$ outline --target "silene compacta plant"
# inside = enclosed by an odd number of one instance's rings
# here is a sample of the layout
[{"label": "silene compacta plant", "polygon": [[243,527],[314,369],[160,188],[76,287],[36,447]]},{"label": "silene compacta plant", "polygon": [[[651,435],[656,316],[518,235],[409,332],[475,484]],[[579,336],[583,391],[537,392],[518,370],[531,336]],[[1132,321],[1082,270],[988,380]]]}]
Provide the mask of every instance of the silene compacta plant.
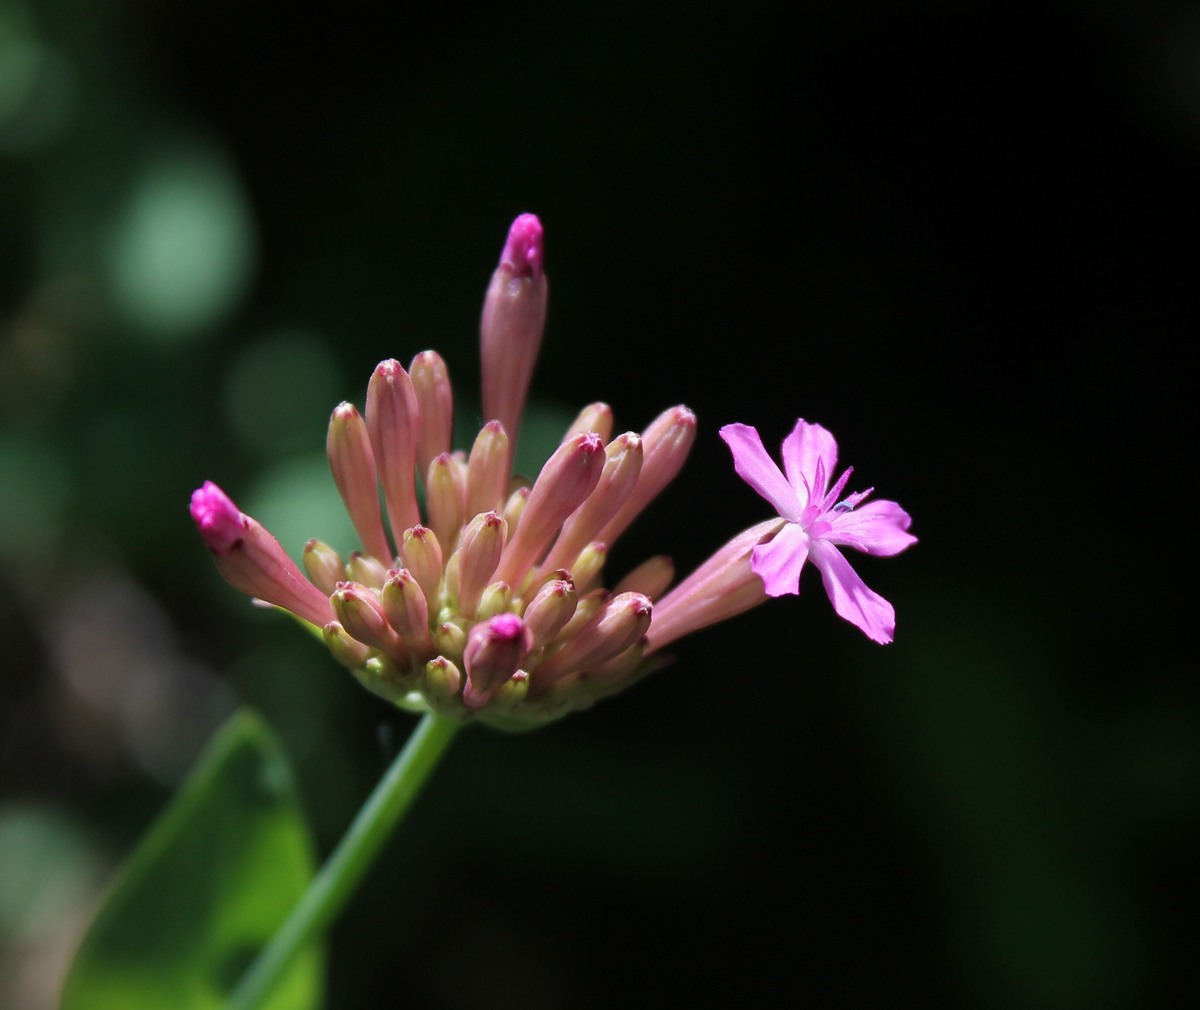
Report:
[{"label": "silene compacta plant", "polygon": [[[755,427],[733,422],[720,429],[738,475],[769,503],[772,516],[733,537],[679,583],[669,558],[658,554],[610,581],[604,566],[613,544],[681,470],[698,431],[696,417],[684,406],[669,407],[643,431],[614,434],[612,411],[603,402],[585,406],[532,482],[512,473],[513,452],[544,328],[548,294],[541,222],[530,213],[516,218],[486,293],[481,321],[483,427],[456,450],[448,364],[433,350],[419,352],[406,369],[394,358],[378,364],[369,381],[363,410],[344,402],[332,411],[326,443],[330,469],[361,546],[346,557],[315,538],[304,547],[302,571],[270,533],[210,480],[192,494],[191,517],[225,581],[252,599],[288,612],[324,639],[333,658],[371,692],[424,718],[340,844],[240,978],[211,983],[211,1006],[319,1005],[276,1001],[289,982],[296,991],[296,962],[328,926],[459,727],[475,722],[504,730],[525,730],[591,706],[665,665],[665,650],[679,638],[776,597],[799,594],[802,569],[811,561],[836,612],[880,644],[893,640],[893,606],[867,587],[850,565],[843,548],[887,557],[914,543],[908,514],[896,503],[850,487],[851,467],[838,472],[837,442],[821,425],[799,419],[781,446],[782,467],[768,454]],[[85,992],[77,977],[68,994]],[[71,1007],[92,1006],[83,995]]]}]

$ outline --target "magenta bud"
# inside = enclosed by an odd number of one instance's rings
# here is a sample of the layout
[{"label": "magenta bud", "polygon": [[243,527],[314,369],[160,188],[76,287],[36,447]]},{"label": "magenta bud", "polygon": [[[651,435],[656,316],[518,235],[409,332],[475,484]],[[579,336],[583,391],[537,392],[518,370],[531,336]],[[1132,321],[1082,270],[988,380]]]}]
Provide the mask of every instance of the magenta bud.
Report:
[{"label": "magenta bud", "polygon": [[463,700],[472,708],[482,707],[501,685],[515,674],[532,648],[532,636],[522,620],[514,614],[502,614],[474,626],[469,633],[463,656],[467,679]]},{"label": "magenta bud", "polygon": [[506,243],[501,255],[500,264],[516,276],[539,276],[543,269],[543,228],[537,216],[531,213],[525,213],[517,217],[510,227]]},{"label": "magenta bud", "polygon": [[202,487],[192,493],[190,507],[190,513],[205,544],[211,551],[221,554],[229,552],[244,535],[244,518],[230,498],[213,481],[205,481]]}]

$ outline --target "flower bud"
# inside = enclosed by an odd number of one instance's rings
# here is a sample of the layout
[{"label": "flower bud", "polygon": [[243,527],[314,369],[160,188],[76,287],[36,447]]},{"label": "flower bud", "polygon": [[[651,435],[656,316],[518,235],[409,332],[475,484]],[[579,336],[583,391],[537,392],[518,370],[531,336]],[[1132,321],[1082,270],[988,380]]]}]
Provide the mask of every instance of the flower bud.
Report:
[{"label": "flower bud", "polygon": [[429,627],[429,613],[426,598],[412,574],[407,569],[393,569],[388,574],[380,595],[380,601],[386,618],[410,651],[418,655],[433,652],[433,642]]},{"label": "flower bud", "polygon": [[216,484],[207,481],[192,496],[190,510],[199,532],[211,551],[218,569],[229,584],[247,595],[283,609],[321,628],[334,617],[327,596],[306,579],[275,538],[253,518],[242,513]]},{"label": "flower bud", "polygon": [[511,449],[516,444],[520,421],[544,330],[548,289],[543,270],[542,227],[535,215],[523,214],[513,222],[499,265],[494,273],[486,295],[481,320],[481,357],[483,388],[483,414],[489,420],[498,420],[508,435]]},{"label": "flower bud", "polygon": [[345,630],[356,640],[379,650],[398,662],[402,662],[408,653],[399,637],[391,626],[375,593],[366,586],[353,582],[341,582],[337,587],[331,599],[334,611]]},{"label": "flower bud", "polygon": [[685,406],[676,406],[665,411],[655,419],[642,435],[643,461],[636,485],[633,491],[596,537],[612,546],[620,535],[644,509],[679,472],[695,440],[696,426],[695,415]]},{"label": "flower bud", "polygon": [[576,560],[569,569],[570,575],[576,587],[582,591],[587,591],[599,576],[602,570],[608,554],[607,546],[599,542],[593,542],[581,551]]},{"label": "flower bud", "polygon": [[511,609],[513,596],[511,586],[506,582],[501,581],[493,583],[484,589],[481,595],[476,615],[477,619],[481,621],[489,619],[503,613],[507,612]]},{"label": "flower bud", "polygon": [[637,592],[613,597],[604,604],[595,616],[557,651],[543,659],[533,672],[533,689],[535,693],[544,690],[563,676],[574,671],[585,670],[618,654],[636,642],[645,634],[651,623],[651,601]]},{"label": "flower bud", "polygon": [[656,601],[667,589],[674,577],[675,572],[673,563],[667,555],[657,555],[650,558],[634,569],[619,581],[613,591],[617,594],[624,592],[638,592]]},{"label": "flower bud", "polygon": [[593,432],[574,437],[558,448],[543,467],[530,492],[529,500],[515,533],[510,533],[510,539],[495,576],[519,587],[529,569],[559,530],[564,521],[594,489],[601,475],[605,460],[602,441]]},{"label": "flower bud", "polygon": [[382,588],[387,575],[387,567],[378,559],[359,552],[350,552],[346,568],[349,580],[357,582],[376,590]]},{"label": "flower bud", "polygon": [[377,366],[368,385],[366,424],[387,506],[387,512],[393,532],[406,529],[417,524],[419,520],[415,490],[416,445],[418,424],[418,407],[410,376],[395,359],[388,359]]},{"label": "flower bud", "polygon": [[514,675],[532,648],[532,636],[520,618],[512,614],[503,614],[478,624],[471,629],[463,655],[467,680],[463,699],[470,708],[481,708],[504,682]]},{"label": "flower bud", "polygon": [[474,617],[480,595],[491,580],[504,548],[507,534],[507,525],[502,517],[493,511],[476,515],[464,530],[458,554],[459,562],[457,599],[459,612],[467,617]]},{"label": "flower bud", "polygon": [[410,365],[409,373],[412,383],[418,409],[419,429],[417,437],[416,460],[417,473],[427,474],[430,462],[439,454],[450,451],[452,447],[453,399],[452,389],[445,361],[435,351],[427,350],[416,355]]},{"label": "flower bud", "polygon": [[443,656],[438,656],[427,663],[424,670],[424,679],[426,687],[430,694],[437,698],[448,700],[458,695],[462,687],[463,680],[461,672],[455,664]]},{"label": "flower bud", "polygon": [[508,526],[509,537],[512,537],[527,506],[531,490],[529,486],[520,485],[512,490],[505,504],[502,514]]},{"label": "flower bud", "polygon": [[419,585],[431,611],[435,612],[439,605],[439,593],[443,567],[443,557],[438,538],[428,527],[417,525],[405,531],[402,538],[400,553],[404,566],[413,576]]},{"label": "flower bud", "polygon": [[435,645],[439,652],[444,655],[461,656],[467,643],[467,635],[460,625],[452,621],[447,621],[439,625],[433,632]]},{"label": "flower bud", "polygon": [[375,461],[366,424],[356,408],[348,402],[343,402],[332,412],[326,442],[327,455],[334,480],[352,523],[367,553],[382,560],[390,559],[392,553],[382,523]]},{"label": "flower bud", "polygon": [[606,447],[604,468],[595,489],[567,520],[557,540],[541,567],[541,571],[549,571],[562,567],[572,566],[579,554],[598,533],[634,491],[642,465],[643,453],[640,436],[629,431],[615,439]]},{"label": "flower bud", "polygon": [[509,450],[508,437],[499,421],[489,421],[480,431],[473,446],[468,460],[466,480],[466,514],[468,518],[484,512],[501,508],[507,493]]},{"label": "flower bud", "polygon": [[310,539],[305,546],[302,557],[304,568],[310,580],[325,594],[332,594],[338,582],[344,580],[347,574],[340,557],[332,547],[316,539]]},{"label": "flower bud", "polygon": [[449,548],[453,546],[464,522],[465,502],[465,477],[463,465],[450,454],[442,453],[430,463],[426,485],[426,502],[430,525],[437,536],[439,543]]},{"label": "flower bud", "polygon": [[350,636],[339,622],[333,621],[323,627],[324,639],[334,659],[348,669],[355,670],[363,666],[370,654],[369,647]]},{"label": "flower bud", "polygon": [[568,441],[576,435],[591,432],[597,433],[602,440],[607,442],[611,436],[613,421],[613,413],[611,408],[607,403],[595,402],[583,408],[568,428],[563,437],[562,442]]},{"label": "flower bud", "polygon": [[524,619],[532,634],[535,646],[544,646],[558,634],[574,614],[576,605],[576,589],[568,578],[557,578],[544,583],[530,601],[525,610]]}]

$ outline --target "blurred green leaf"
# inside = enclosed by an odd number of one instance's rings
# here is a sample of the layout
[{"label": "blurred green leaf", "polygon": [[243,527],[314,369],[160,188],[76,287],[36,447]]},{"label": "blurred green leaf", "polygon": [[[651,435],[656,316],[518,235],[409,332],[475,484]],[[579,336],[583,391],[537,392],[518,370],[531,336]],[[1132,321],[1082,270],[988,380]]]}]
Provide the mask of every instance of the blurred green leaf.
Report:
[{"label": "blurred green leaf", "polygon": [[[275,737],[257,716],[243,709],[224,726],[163,815],[142,840],[82,944],[66,982],[61,1010],[214,1010],[302,894],[314,871],[313,846],[298,806],[287,761]],[[266,1005],[275,1010],[303,1010],[319,1005],[323,969],[321,951],[314,947],[303,954]]]}]

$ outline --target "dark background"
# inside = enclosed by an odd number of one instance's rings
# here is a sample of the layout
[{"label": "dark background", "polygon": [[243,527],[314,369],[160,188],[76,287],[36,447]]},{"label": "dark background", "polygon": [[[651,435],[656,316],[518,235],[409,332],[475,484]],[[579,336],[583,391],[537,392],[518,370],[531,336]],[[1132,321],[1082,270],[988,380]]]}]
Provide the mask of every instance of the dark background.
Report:
[{"label": "dark background", "polygon": [[1170,1007],[1195,998],[1200,701],[1191,644],[1189,346],[1195,336],[1200,114],[1200,20],[1191,4],[1114,2],[604,5],[409,7],[402,18],[349,2],[310,18],[280,4],[0,2],[0,627],[6,651],[0,694],[0,1003],[46,1007],[96,896],[220,720],[239,702],[255,705],[286,740],[323,853],[328,851],[414,722],[366,694],[291,624],[253,610],[217,577],[186,516],[187,495],[205,477],[217,480],[296,551],[308,536],[346,537],[320,456],[329,409],[343,397],[362,403],[373,363],[435,346],[447,358],[467,420],[478,385],[477,326],[481,296],[512,216],[533,210],[544,220],[552,307],[532,408],[551,419],[603,398],[627,429],[685,401],[702,423],[690,465],[609,559],[613,575],[660,551],[686,571],[767,508],[734,474],[716,429],[743,420],[775,448],[798,416],[828,425],[864,485],[909,508],[921,543],[897,559],[854,562],[898,610],[897,643],[881,649],[834,616],[812,570],[802,592],[679,643],[675,666],[600,708],[522,737],[465,733],[333,934],[329,1006],[550,1007],[763,999],[782,983],[805,1005]]}]

